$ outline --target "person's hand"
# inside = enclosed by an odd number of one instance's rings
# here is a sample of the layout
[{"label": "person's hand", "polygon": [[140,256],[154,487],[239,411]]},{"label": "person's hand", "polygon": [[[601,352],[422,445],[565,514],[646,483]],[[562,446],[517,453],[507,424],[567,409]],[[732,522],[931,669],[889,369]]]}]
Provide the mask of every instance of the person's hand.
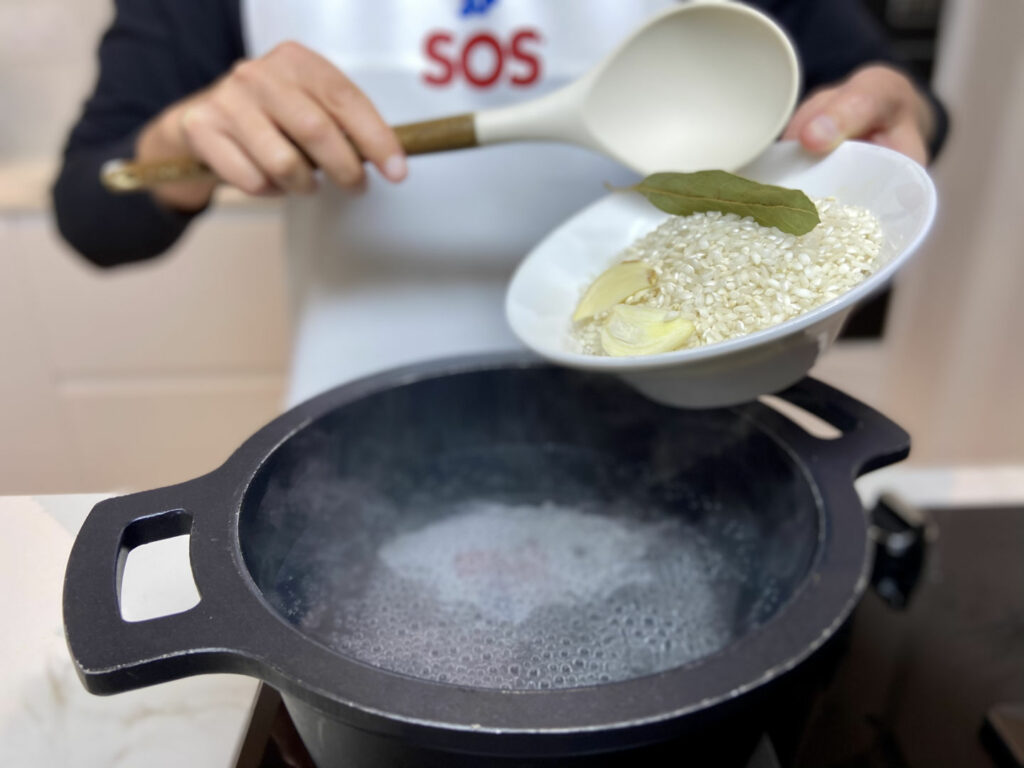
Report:
[{"label": "person's hand", "polygon": [[[186,156],[201,160],[211,167],[220,179],[252,195],[312,192],[316,185],[312,162],[340,187],[360,187],[366,175],[357,151],[375,165],[386,178],[398,182],[406,176],[406,161],[398,139],[367,98],[344,74],[321,56],[296,43],[286,41],[259,59],[243,60],[212,86],[168,108],[144,128],[135,146],[138,160],[157,160]],[[181,210],[197,210],[208,203],[217,182],[201,181],[162,185],[153,193],[161,203]]]},{"label": "person's hand", "polygon": [[807,150],[819,154],[829,152],[846,139],[860,139],[897,150],[924,165],[928,159],[928,140],[934,128],[931,106],[908,77],[897,70],[883,65],[873,65],[860,69],[840,84],[816,90],[799,106],[784,133],[783,139],[798,139]]}]

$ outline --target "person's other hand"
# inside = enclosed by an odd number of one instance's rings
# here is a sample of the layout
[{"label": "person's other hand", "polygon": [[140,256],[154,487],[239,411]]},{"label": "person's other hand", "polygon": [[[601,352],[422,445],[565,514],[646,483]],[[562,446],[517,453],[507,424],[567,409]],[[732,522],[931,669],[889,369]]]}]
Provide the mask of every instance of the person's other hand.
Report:
[{"label": "person's other hand", "polygon": [[[366,96],[341,72],[322,56],[296,43],[286,41],[261,58],[241,61],[226,75],[206,89],[168,108],[145,127],[136,144],[136,157],[142,161],[188,156],[204,161],[224,181],[252,195],[311,192],[316,188],[313,163],[339,186],[360,187],[366,175],[357,151],[392,181],[401,181],[406,175],[405,156],[397,138]],[[195,211],[208,203],[216,183],[204,181],[167,184],[153,192],[159,201],[173,208]]]},{"label": "person's other hand", "polygon": [[858,70],[842,83],[816,90],[798,107],[783,135],[783,139],[798,139],[806,149],[817,154],[829,152],[846,139],[860,139],[897,150],[924,165],[928,159],[928,140],[933,130],[933,117],[930,105],[907,76],[892,67],[881,65],[871,65]]}]

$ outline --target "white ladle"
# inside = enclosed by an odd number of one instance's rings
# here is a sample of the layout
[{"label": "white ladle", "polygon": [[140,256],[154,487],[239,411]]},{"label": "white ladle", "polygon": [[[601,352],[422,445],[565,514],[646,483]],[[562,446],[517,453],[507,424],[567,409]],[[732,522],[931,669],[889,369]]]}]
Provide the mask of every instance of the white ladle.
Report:
[{"label": "white ladle", "polygon": [[[726,0],[695,0],[657,14],[640,27],[589,73],[554,93],[520,104],[395,127],[408,155],[526,140],[569,142],[612,157],[640,174],[670,170],[735,169],[756,158],[783,129],[795,105],[800,78],[797,57],[787,37],[770,18],[748,6]],[[210,169],[192,158],[150,163],[114,161],[103,168],[103,183],[116,191],[129,191],[210,174]]]}]

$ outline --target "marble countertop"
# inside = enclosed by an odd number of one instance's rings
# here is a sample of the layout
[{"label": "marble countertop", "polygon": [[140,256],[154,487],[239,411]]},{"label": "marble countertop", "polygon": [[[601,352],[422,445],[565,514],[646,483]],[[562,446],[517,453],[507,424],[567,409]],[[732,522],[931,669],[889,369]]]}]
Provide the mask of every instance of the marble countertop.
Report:
[{"label": "marble countertop", "polygon": [[[0,538],[0,573],[6,588],[0,591],[0,614],[7,620],[0,634],[0,765],[62,766],[66,768],[111,768],[144,765],[148,768],[226,768],[231,765],[245,725],[257,685],[253,679],[224,675],[205,675],[110,697],[88,695],[77,679],[64,642],[61,617],[61,595],[64,570],[73,539],[90,509],[105,495],[68,495],[33,497],[0,497],[0,518],[5,522],[5,535]],[[1024,503],[1024,466],[925,468],[895,466],[859,479],[857,488],[868,505],[883,491],[896,493],[910,503],[922,506],[974,506]],[[187,538],[181,537],[147,546],[147,558],[128,561],[122,595],[123,610],[130,618],[159,615],[188,607],[198,599],[187,570]]]},{"label": "marble countertop", "polygon": [[[61,617],[61,598],[64,570],[75,534],[92,506],[105,496],[73,495],[46,497],[0,497],[0,517],[5,523],[5,535],[0,538],[0,566],[6,589],[0,591],[0,610],[6,621],[0,636],[0,765],[75,768],[181,768],[227,768],[232,765],[258,684],[252,679],[226,675],[200,676],[110,697],[98,697],[87,693],[75,675],[64,640]],[[145,571],[126,578],[122,596],[125,613],[146,613],[155,605],[166,607],[194,593],[194,585],[168,583],[160,563],[180,556],[185,539],[174,539],[150,558]]]}]

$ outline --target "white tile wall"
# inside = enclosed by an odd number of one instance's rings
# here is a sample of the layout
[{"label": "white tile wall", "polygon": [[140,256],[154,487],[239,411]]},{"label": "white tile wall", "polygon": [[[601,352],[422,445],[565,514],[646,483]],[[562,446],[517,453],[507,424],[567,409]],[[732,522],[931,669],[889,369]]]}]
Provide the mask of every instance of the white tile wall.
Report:
[{"label": "white tile wall", "polygon": [[99,36],[112,18],[113,0],[0,0],[0,150],[0,161],[32,156],[47,156],[56,152],[62,144],[67,130],[92,86],[96,74],[95,51]]},{"label": "white tile wall", "polygon": [[29,276],[40,315],[47,352],[59,377],[130,375],[180,376],[211,373],[258,374],[279,373],[287,362],[288,330],[284,305],[284,272],[279,246],[281,231],[276,208],[239,209],[235,207],[196,221],[180,243],[160,259],[110,270],[98,269],[72,254],[66,246],[34,217],[25,220]]},{"label": "white tile wall", "polygon": [[106,272],[89,266],[60,241],[45,210],[0,213],[0,494],[141,489],[180,481],[215,468],[245,438],[280,411],[289,346],[279,212],[261,204],[253,208],[227,207],[198,222],[186,241],[160,261]]},{"label": "white tile wall", "polygon": [[100,380],[70,380],[58,387],[58,396],[66,413],[65,430],[88,490],[102,489],[121,490],[155,487],[180,482],[205,473],[219,466],[231,452],[279,410],[283,386],[283,375],[231,377],[201,376],[138,379],[112,377]]},{"label": "white tile wall", "polygon": [[67,490],[82,486],[85,479],[67,440],[62,402],[55,397],[54,386],[41,338],[38,310],[24,289],[27,281],[23,259],[15,257],[21,246],[20,230],[10,221],[0,216],[0,494],[29,490],[33,488]]}]

